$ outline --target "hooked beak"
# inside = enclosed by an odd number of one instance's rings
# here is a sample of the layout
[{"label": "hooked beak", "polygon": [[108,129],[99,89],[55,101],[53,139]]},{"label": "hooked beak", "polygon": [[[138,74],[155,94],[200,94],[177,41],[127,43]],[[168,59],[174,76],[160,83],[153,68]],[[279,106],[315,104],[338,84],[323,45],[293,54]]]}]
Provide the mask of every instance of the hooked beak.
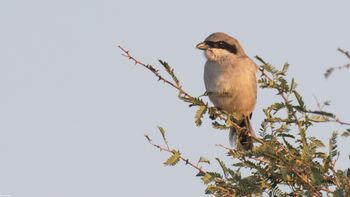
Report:
[{"label": "hooked beak", "polygon": [[197,43],[196,48],[201,50],[205,50],[209,48],[208,45],[203,42],[202,42],[198,44]]}]

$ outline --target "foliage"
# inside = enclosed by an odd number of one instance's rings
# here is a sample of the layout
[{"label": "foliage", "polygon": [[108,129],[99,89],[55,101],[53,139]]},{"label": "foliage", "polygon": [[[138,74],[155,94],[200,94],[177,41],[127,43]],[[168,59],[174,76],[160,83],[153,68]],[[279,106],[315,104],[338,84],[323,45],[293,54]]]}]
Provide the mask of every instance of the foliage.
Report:
[{"label": "foliage", "polygon": [[[337,69],[338,70],[345,69],[343,68],[348,69],[350,69],[350,64],[345,64],[345,65],[333,67],[328,68],[324,74],[325,78],[329,78],[332,73]],[[348,60],[349,59],[350,61],[350,54],[349,52],[344,50],[340,48],[338,48],[338,51],[346,56]]]},{"label": "foliage", "polygon": [[[196,165],[189,160],[183,157],[180,151],[170,148],[165,136],[165,131],[161,126],[159,129],[166,147],[153,143],[149,136],[145,136],[152,146],[171,154],[164,164],[170,166],[176,165],[180,160],[193,167],[198,173],[197,175],[207,187],[205,193],[217,196],[260,196],[264,195],[275,196],[320,196],[324,195],[339,196],[350,196],[350,168],[344,170],[336,169],[336,162],[339,156],[337,148],[337,141],[338,133],[334,131],[329,140],[328,151],[322,151],[325,146],[320,139],[306,135],[308,131],[314,124],[321,123],[334,122],[349,126],[350,124],[340,121],[334,114],[324,111],[322,107],[316,110],[312,110],[307,107],[301,95],[297,89],[297,82],[293,79],[289,81],[285,77],[290,64],[284,64],[280,71],[259,57],[255,57],[261,64],[259,68],[262,75],[258,81],[260,88],[275,90],[280,100],[263,109],[265,116],[260,128],[260,137],[251,136],[255,142],[255,147],[250,151],[244,151],[240,147],[230,148],[220,145],[236,163],[228,165],[218,158],[216,160],[221,168],[221,172],[210,172],[203,169],[202,164],[207,165],[211,163],[207,158],[201,157]],[[158,80],[162,81],[175,88],[179,94],[179,98],[185,102],[191,107],[196,107],[195,124],[200,126],[205,115],[209,116],[215,129],[224,130],[230,127],[235,127],[239,132],[244,132],[233,119],[233,115],[209,105],[201,99],[205,94],[198,97],[192,96],[184,90],[169,64],[160,60],[167,74],[171,77],[172,81],[167,80],[152,66],[144,64],[133,58],[127,51],[120,47],[126,57],[147,68],[157,76]],[[346,136],[350,135],[350,128],[342,134]],[[241,174],[241,169],[248,169],[249,173]]]}]

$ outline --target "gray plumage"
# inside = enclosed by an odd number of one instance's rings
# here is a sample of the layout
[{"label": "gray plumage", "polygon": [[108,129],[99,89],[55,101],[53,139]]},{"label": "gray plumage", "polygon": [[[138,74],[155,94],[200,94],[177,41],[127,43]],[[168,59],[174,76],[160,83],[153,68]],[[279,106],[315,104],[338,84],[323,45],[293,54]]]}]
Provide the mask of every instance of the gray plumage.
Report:
[{"label": "gray plumage", "polygon": [[[208,94],[209,98],[216,107],[240,117],[241,121],[240,126],[246,128],[251,135],[255,135],[250,123],[250,119],[256,103],[257,87],[256,77],[257,67],[255,63],[247,56],[237,40],[229,35],[219,32],[218,33],[214,33],[207,37],[204,42],[198,44],[196,48],[203,50],[207,59],[204,70],[204,77],[205,87]],[[235,144],[236,140],[240,143],[245,150],[250,150],[253,146],[253,140],[247,135],[236,136],[236,132],[234,128],[231,128],[229,138],[231,144]]]}]

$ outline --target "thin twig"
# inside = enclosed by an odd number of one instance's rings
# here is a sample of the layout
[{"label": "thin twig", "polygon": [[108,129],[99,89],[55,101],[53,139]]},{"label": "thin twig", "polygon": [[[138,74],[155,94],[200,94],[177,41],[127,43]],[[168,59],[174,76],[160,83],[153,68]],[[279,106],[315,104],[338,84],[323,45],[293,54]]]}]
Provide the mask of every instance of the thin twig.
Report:
[{"label": "thin twig", "polygon": [[[266,160],[261,157],[251,157],[251,159],[267,164],[270,164],[270,162]],[[238,152],[238,150],[228,147],[225,146],[221,144],[216,144],[216,146],[223,148],[228,151],[231,152],[231,151],[234,152]],[[240,152],[240,155],[242,155],[241,153],[243,152]]]},{"label": "thin twig", "polygon": [[[190,160],[185,158],[180,155],[180,159],[185,162],[186,165],[189,165],[194,168],[200,172],[205,174],[207,172],[205,171],[200,167],[199,167],[191,162]],[[161,147],[161,146],[156,144],[152,142],[150,138],[147,135],[146,137],[147,139],[150,144],[157,148],[161,151],[163,151],[173,154],[172,150],[171,149],[167,147],[168,148]]]},{"label": "thin twig", "polygon": [[293,171],[295,175],[297,175],[298,178],[307,185],[309,186],[312,191],[312,193],[318,196],[321,196],[319,192],[317,190],[309,181],[304,179],[297,170],[293,167],[292,170]]},{"label": "thin twig", "polygon": [[330,120],[331,122],[335,122],[340,124],[341,125],[346,125],[350,126],[350,123],[344,122],[339,119],[340,118],[335,118],[334,120]]},{"label": "thin twig", "polygon": [[340,48],[338,48],[338,51],[342,53],[349,59],[350,59],[350,55],[349,51],[346,51]]},{"label": "thin twig", "polygon": [[154,74],[158,79],[158,81],[162,81],[167,84],[178,90],[180,94],[182,94],[188,97],[192,97],[185,91],[184,91],[182,87],[177,85],[162,77],[162,76],[159,72],[159,70],[153,69],[153,67],[151,65],[143,63],[135,58],[131,55],[129,50],[124,49],[122,46],[119,46],[117,47],[123,51],[123,56],[133,61],[135,65],[140,65],[146,68]]},{"label": "thin twig", "polygon": [[[325,78],[329,78],[329,77],[333,72],[336,69],[340,70],[341,69],[345,68],[350,69],[350,64],[344,64],[346,65],[333,67],[328,68],[324,74]],[[346,51],[340,48],[338,48],[338,51],[345,55],[348,59],[350,59],[350,55],[349,51]]]},{"label": "thin twig", "polygon": [[[337,123],[341,125],[345,125],[350,126],[350,123],[342,121],[338,118],[334,116],[335,117],[331,117],[327,116],[321,114],[321,116],[327,120],[328,122],[332,122]],[[319,112],[326,112],[324,111],[323,110],[324,105],[321,106],[321,105],[316,96],[314,96],[314,98],[316,102],[317,106],[319,110]],[[309,111],[311,113],[315,113],[310,111]]]},{"label": "thin twig", "polygon": [[323,104],[322,107],[319,101],[315,95],[313,95],[315,101],[317,105],[317,107],[321,112],[324,106]]}]

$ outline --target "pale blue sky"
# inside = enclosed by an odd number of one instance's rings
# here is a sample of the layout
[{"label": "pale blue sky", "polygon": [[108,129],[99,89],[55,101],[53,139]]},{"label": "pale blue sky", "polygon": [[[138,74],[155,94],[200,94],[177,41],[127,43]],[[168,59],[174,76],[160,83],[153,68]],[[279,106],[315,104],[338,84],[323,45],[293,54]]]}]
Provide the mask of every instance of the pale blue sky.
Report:
[{"label": "pale blue sky", "polygon": [[[204,187],[194,170],[181,164],[175,167],[166,167],[161,163],[169,156],[148,145],[143,135],[147,133],[159,143],[161,138],[155,126],[160,125],[166,128],[171,147],[179,148],[184,155],[195,161],[202,155],[212,160],[212,165],[206,169],[219,169],[214,160],[218,155],[224,159],[225,151],[214,146],[219,143],[228,145],[227,134],[213,130],[208,123],[198,128],[193,123],[194,110],[179,100],[174,90],[156,81],[152,75],[121,56],[116,45],[121,45],[131,50],[134,55],[146,63],[157,64],[158,58],[168,61],[174,68],[184,87],[195,95],[203,94],[204,88],[202,81],[204,57],[194,46],[212,32],[223,31],[237,38],[249,56],[259,55],[279,68],[287,60],[291,65],[288,78],[295,77],[308,107],[315,107],[314,94],[321,100],[331,100],[330,110],[346,121],[350,122],[349,99],[350,71],[337,72],[328,80],[324,80],[323,73],[330,66],[340,66],[349,61],[335,49],[339,47],[350,50],[349,1],[301,0],[292,2],[272,0],[260,1],[165,1],[158,0],[140,1],[77,0],[40,1],[1,0],[0,5],[0,93],[0,194],[16,197],[34,197],[157,196],[204,196]],[[252,125],[258,130],[263,116],[261,109],[277,98],[273,92],[260,90]],[[338,125],[332,124],[326,127],[322,125],[312,129],[309,134],[327,140],[333,130],[341,130]],[[346,142],[350,139],[339,138],[341,157],[338,165],[343,168],[350,165],[345,158],[349,153]]]}]

